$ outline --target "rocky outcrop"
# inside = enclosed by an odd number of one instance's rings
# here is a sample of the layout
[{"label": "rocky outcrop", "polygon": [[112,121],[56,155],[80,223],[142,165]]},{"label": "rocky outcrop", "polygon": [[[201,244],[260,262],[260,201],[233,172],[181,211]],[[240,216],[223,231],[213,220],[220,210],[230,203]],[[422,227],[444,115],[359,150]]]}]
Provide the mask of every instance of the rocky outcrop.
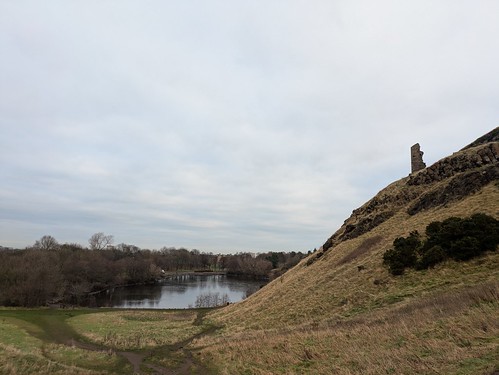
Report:
[{"label": "rocky outcrop", "polygon": [[490,165],[490,166],[458,175],[452,178],[448,183],[441,187],[432,190],[419,196],[415,202],[410,205],[407,211],[411,216],[421,211],[440,206],[445,205],[477,192],[482,188],[491,182],[499,180],[499,165]]},{"label": "rocky outcrop", "polygon": [[379,192],[376,196],[354,211],[338,231],[326,241],[318,253],[317,258],[324,252],[343,241],[355,238],[371,230],[390,218],[401,210],[405,210],[408,214],[413,215],[428,209],[446,205],[451,202],[457,201],[477,192],[485,186],[495,181],[499,181],[499,127],[492,131],[458,152],[437,162],[432,165],[396,182]]},{"label": "rocky outcrop", "polygon": [[499,142],[495,142],[466,149],[460,152],[439,161],[427,168],[413,175],[409,176],[408,185],[425,185],[440,181],[454,176],[460,173],[483,167],[484,166],[497,164],[499,160]]},{"label": "rocky outcrop", "polygon": [[499,127],[497,127],[491,131],[483,136],[479,138],[467,146],[462,149],[461,151],[487,143],[495,142],[499,142]]}]

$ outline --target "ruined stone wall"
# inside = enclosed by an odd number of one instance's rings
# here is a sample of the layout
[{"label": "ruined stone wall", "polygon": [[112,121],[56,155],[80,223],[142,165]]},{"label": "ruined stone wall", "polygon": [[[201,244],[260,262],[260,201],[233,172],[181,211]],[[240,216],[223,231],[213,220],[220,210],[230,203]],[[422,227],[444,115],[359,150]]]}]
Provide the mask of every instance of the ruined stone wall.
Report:
[{"label": "ruined stone wall", "polygon": [[426,168],[426,164],[423,161],[423,153],[420,149],[420,147],[419,143],[417,143],[411,147],[411,173],[413,173],[423,169]]}]

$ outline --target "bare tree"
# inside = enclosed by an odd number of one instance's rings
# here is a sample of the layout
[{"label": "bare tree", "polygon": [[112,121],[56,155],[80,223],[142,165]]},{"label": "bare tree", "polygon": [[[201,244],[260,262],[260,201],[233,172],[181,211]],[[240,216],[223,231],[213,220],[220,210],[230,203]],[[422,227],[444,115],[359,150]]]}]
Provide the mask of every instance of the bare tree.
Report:
[{"label": "bare tree", "polygon": [[227,305],[230,301],[227,292],[221,295],[217,292],[213,293],[210,292],[206,293],[202,293],[196,297],[196,301],[194,307],[197,308],[205,308],[221,306]]},{"label": "bare tree", "polygon": [[41,239],[36,241],[33,247],[40,250],[52,250],[56,249],[60,246],[59,245],[55,238],[49,235],[44,235]]},{"label": "bare tree", "polygon": [[100,232],[98,233],[94,233],[88,241],[91,249],[94,250],[103,250],[114,242],[114,237],[111,235],[105,235],[104,233]]}]

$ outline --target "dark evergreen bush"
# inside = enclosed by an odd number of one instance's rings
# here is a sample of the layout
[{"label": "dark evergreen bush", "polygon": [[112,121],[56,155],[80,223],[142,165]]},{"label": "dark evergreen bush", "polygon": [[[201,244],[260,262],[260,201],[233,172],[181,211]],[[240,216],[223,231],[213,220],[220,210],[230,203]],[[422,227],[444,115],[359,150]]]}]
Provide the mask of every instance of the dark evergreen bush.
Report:
[{"label": "dark evergreen bush", "polygon": [[383,263],[388,266],[389,272],[393,275],[402,275],[406,267],[404,263],[404,258],[394,249],[388,249],[383,256]]},{"label": "dark evergreen bush", "polygon": [[446,254],[442,247],[438,245],[436,245],[423,252],[416,265],[416,269],[426,269],[432,267],[437,264],[441,262],[446,259]]},{"label": "dark evergreen bush", "polygon": [[384,264],[388,265],[390,272],[395,275],[399,275],[403,273],[406,268],[415,266],[418,259],[417,253],[421,245],[420,237],[418,232],[414,231],[407,238],[401,237],[394,240],[394,248],[387,251],[384,255]]},{"label": "dark evergreen bush", "polygon": [[452,243],[450,249],[450,257],[456,260],[464,261],[472,258],[482,253],[479,240],[474,237],[467,236],[453,242]]},{"label": "dark evergreen bush", "polygon": [[472,224],[472,232],[468,234],[478,240],[480,244],[480,251],[482,252],[490,250],[491,251],[495,251],[499,242],[499,221],[487,215],[483,214],[475,214],[468,219]]},{"label": "dark evergreen bush", "polygon": [[450,217],[442,222],[432,222],[425,229],[426,239],[422,242],[417,232],[412,232],[407,238],[401,237],[394,240],[392,249],[387,250],[383,257],[384,264],[388,266],[390,273],[397,275],[402,274],[406,268],[427,269],[449,258],[459,261],[465,261],[473,258],[487,251],[495,251],[499,242],[499,221],[492,217],[484,214],[475,214],[467,218]]}]

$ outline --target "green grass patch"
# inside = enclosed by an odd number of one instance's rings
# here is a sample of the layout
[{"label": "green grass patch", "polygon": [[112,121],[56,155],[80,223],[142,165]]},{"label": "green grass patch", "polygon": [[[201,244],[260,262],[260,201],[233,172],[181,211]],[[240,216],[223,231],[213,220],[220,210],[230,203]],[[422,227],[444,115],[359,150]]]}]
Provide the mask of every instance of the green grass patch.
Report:
[{"label": "green grass patch", "polygon": [[71,339],[80,338],[74,330],[66,324],[67,319],[93,311],[91,310],[72,310],[28,309],[0,309],[0,318],[0,373],[11,374],[97,374],[110,373],[123,374],[132,372],[131,366],[123,359],[109,352],[102,352],[82,349],[66,345]]},{"label": "green grass patch", "polygon": [[68,320],[69,325],[77,332],[92,342],[109,347],[122,350],[135,350],[175,344],[182,341],[204,330],[204,326],[195,326],[196,312],[188,311],[174,311],[129,310],[125,311],[117,311],[80,315]]},{"label": "green grass patch", "polygon": [[31,335],[45,342],[64,343],[70,339],[76,337],[77,333],[70,326],[66,324],[67,319],[81,315],[88,314],[95,311],[88,309],[67,310],[47,309],[2,309],[0,312],[0,320],[3,318],[15,318],[17,325]]},{"label": "green grass patch", "polygon": [[457,375],[462,375],[485,374],[495,374],[499,369],[499,347],[495,351],[487,354],[482,357],[474,358],[469,358],[462,361],[458,364],[458,368],[455,373]]},{"label": "green grass patch", "polygon": [[48,344],[44,349],[44,355],[55,362],[61,363],[66,365],[95,370],[104,370],[120,374],[131,373],[133,369],[129,363],[125,362],[123,358],[110,351],[91,351],[65,345],[55,344]]},{"label": "green grass patch", "polygon": [[49,360],[39,355],[23,353],[14,351],[10,348],[7,348],[0,344],[0,374],[17,375],[92,375],[103,374],[102,372],[98,372],[71,367],[63,366],[55,362]]},{"label": "green grass patch", "polygon": [[[152,356],[146,357],[142,365],[145,372],[150,370],[147,364],[154,364],[174,370],[190,359],[186,358],[186,353],[176,346],[182,346],[193,336],[213,329],[212,325],[203,322],[203,316],[208,311],[176,310],[145,310],[87,309],[65,310],[39,309],[5,309],[0,309],[0,374],[111,374],[129,374],[133,372],[132,364],[114,351],[137,351],[145,349],[154,349]],[[192,373],[204,373],[205,369],[193,360],[191,366]]]},{"label": "green grass patch", "polygon": [[22,352],[31,353],[31,354],[36,353],[41,354],[41,350],[43,343],[41,340],[27,333],[27,330],[35,331],[39,330],[39,327],[27,322],[18,319],[7,317],[0,317],[0,342],[7,347],[14,348]]}]

